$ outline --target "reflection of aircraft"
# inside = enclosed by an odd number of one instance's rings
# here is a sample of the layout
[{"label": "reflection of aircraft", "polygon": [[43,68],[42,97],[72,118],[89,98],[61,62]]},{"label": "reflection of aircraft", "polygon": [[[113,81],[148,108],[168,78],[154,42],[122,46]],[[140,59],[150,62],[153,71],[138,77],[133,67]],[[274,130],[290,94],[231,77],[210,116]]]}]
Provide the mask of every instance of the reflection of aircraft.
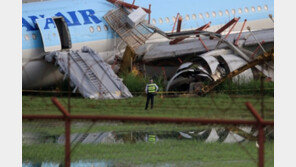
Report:
[{"label": "reflection of aircraft", "polygon": [[[23,64],[23,72],[22,76],[24,89],[40,87],[50,85],[62,79],[62,75],[59,72],[56,67],[51,64],[46,63],[43,58],[44,53],[58,50],[79,49],[83,46],[90,47],[100,54],[106,62],[113,63],[115,55],[122,55],[126,45],[110,27],[103,17],[109,11],[116,8],[113,4],[105,0],[52,0],[54,1],[38,2],[23,4],[22,12],[22,42],[23,50],[22,54]],[[183,17],[182,30],[193,30],[211,21],[211,27],[206,31],[215,31],[236,16],[241,18],[232,32],[238,34],[243,23],[243,19],[248,19],[245,27],[250,26],[253,32],[257,33],[259,40],[265,40],[266,43],[273,43],[273,23],[269,17],[270,14],[273,15],[274,6],[273,1],[267,0],[251,0],[247,1],[241,0],[225,0],[221,1],[217,0],[208,1],[196,0],[187,0],[183,1],[173,0],[149,0],[145,1],[136,1],[137,5],[144,7],[152,6],[151,20],[151,24],[157,27],[164,32],[171,32],[178,12]],[[169,45],[168,39],[156,33],[137,50],[137,52],[147,64],[147,72],[154,70],[153,64],[157,63],[164,64],[163,60],[171,59],[171,56],[180,56],[187,55],[191,53],[201,53],[205,52],[205,48],[196,46],[201,44],[194,38],[189,38],[176,45]],[[248,41],[245,33],[245,45],[249,47],[256,45],[256,41]],[[269,34],[261,37],[259,32],[268,33],[271,28],[272,35]],[[134,1],[130,0],[124,2],[131,3]],[[233,39],[237,36],[232,35]],[[246,33],[246,29],[242,32]]]}]

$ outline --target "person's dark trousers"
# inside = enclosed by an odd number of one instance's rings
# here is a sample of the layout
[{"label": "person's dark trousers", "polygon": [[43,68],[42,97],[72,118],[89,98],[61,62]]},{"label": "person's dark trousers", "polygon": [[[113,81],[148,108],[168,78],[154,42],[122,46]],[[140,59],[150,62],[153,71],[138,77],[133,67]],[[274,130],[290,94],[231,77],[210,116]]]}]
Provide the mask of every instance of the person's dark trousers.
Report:
[{"label": "person's dark trousers", "polygon": [[154,94],[148,93],[147,96],[146,105],[145,109],[147,109],[148,108],[149,100],[151,100],[151,110],[153,108],[154,98]]}]

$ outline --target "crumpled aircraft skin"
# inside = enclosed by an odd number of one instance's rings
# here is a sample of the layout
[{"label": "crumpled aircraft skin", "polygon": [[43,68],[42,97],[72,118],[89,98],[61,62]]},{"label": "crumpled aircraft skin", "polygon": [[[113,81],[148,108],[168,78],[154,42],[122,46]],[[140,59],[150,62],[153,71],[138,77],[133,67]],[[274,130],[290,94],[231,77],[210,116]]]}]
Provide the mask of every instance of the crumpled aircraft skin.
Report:
[{"label": "crumpled aircraft skin", "polygon": [[[210,51],[203,54],[199,55],[194,59],[190,62],[183,63],[178,69],[173,77],[169,81],[166,88],[166,91],[172,91],[176,90],[181,91],[187,91],[191,92],[199,88],[203,85],[207,83],[215,81],[220,78],[225,76],[231,72],[248,63],[238,55],[235,54],[232,50],[228,49],[218,49],[216,50]],[[242,73],[237,76],[232,78],[232,81],[242,83],[248,82],[254,79],[254,75],[255,69],[248,69]]]}]

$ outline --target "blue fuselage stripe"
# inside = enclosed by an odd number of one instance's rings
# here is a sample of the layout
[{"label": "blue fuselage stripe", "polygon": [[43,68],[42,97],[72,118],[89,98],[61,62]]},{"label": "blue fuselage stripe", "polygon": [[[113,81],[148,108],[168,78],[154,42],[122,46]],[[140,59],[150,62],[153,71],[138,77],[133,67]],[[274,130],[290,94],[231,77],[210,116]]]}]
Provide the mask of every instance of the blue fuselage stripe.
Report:
[{"label": "blue fuselage stripe", "polygon": [[[91,41],[96,41],[110,39],[114,38],[114,35],[103,18],[106,13],[114,7],[114,6],[105,0],[60,0],[58,1],[49,1],[23,4],[22,23],[22,46],[24,50],[29,49],[42,48],[43,46],[41,36],[35,22],[36,19],[58,16],[64,17],[68,25],[72,42],[73,44]],[[209,1],[199,0],[185,0],[181,1],[177,0],[147,0],[143,1],[137,1],[137,5],[142,6],[147,8],[149,4],[152,4],[152,10],[151,19],[156,19],[156,26],[165,31],[171,31],[173,24],[172,18],[179,12],[184,17],[189,14],[190,20],[183,19],[182,29],[190,29],[195,28],[211,21],[212,25],[217,25],[224,24],[234,17],[241,17],[240,21],[242,21],[246,18],[250,21],[268,18],[268,14],[273,14],[274,8],[273,0],[222,0],[213,0]],[[196,19],[192,20],[192,14],[196,14]],[[229,17],[224,13],[227,9],[229,12]],[[199,18],[199,13],[203,14],[203,19]],[[163,24],[159,23],[160,17],[163,21]],[[231,14],[233,9],[235,9],[235,14]],[[222,16],[219,15],[219,11],[223,12]],[[132,3],[132,0],[127,0],[126,2]],[[253,6],[256,12],[251,11]],[[108,31],[103,27],[107,25]],[[247,13],[244,8],[249,8]],[[166,22],[166,17],[171,21]],[[212,16],[215,11],[216,17]],[[211,16],[206,18],[207,13]],[[242,13],[237,12],[241,9]],[[260,5],[261,11],[258,10]],[[267,10],[263,7],[267,6]],[[45,25],[45,29],[49,27]]]}]

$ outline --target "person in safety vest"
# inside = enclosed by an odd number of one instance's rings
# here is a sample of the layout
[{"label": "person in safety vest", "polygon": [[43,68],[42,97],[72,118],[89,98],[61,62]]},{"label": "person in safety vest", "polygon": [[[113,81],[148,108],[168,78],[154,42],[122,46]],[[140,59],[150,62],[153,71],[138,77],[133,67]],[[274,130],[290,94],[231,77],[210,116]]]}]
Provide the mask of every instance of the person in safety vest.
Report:
[{"label": "person in safety vest", "polygon": [[154,82],[153,84],[153,80],[151,79],[149,84],[146,85],[145,91],[147,95],[147,98],[145,110],[147,110],[149,102],[150,98],[151,100],[151,109],[153,109],[154,97],[155,96],[157,91],[158,91],[158,87]]}]

